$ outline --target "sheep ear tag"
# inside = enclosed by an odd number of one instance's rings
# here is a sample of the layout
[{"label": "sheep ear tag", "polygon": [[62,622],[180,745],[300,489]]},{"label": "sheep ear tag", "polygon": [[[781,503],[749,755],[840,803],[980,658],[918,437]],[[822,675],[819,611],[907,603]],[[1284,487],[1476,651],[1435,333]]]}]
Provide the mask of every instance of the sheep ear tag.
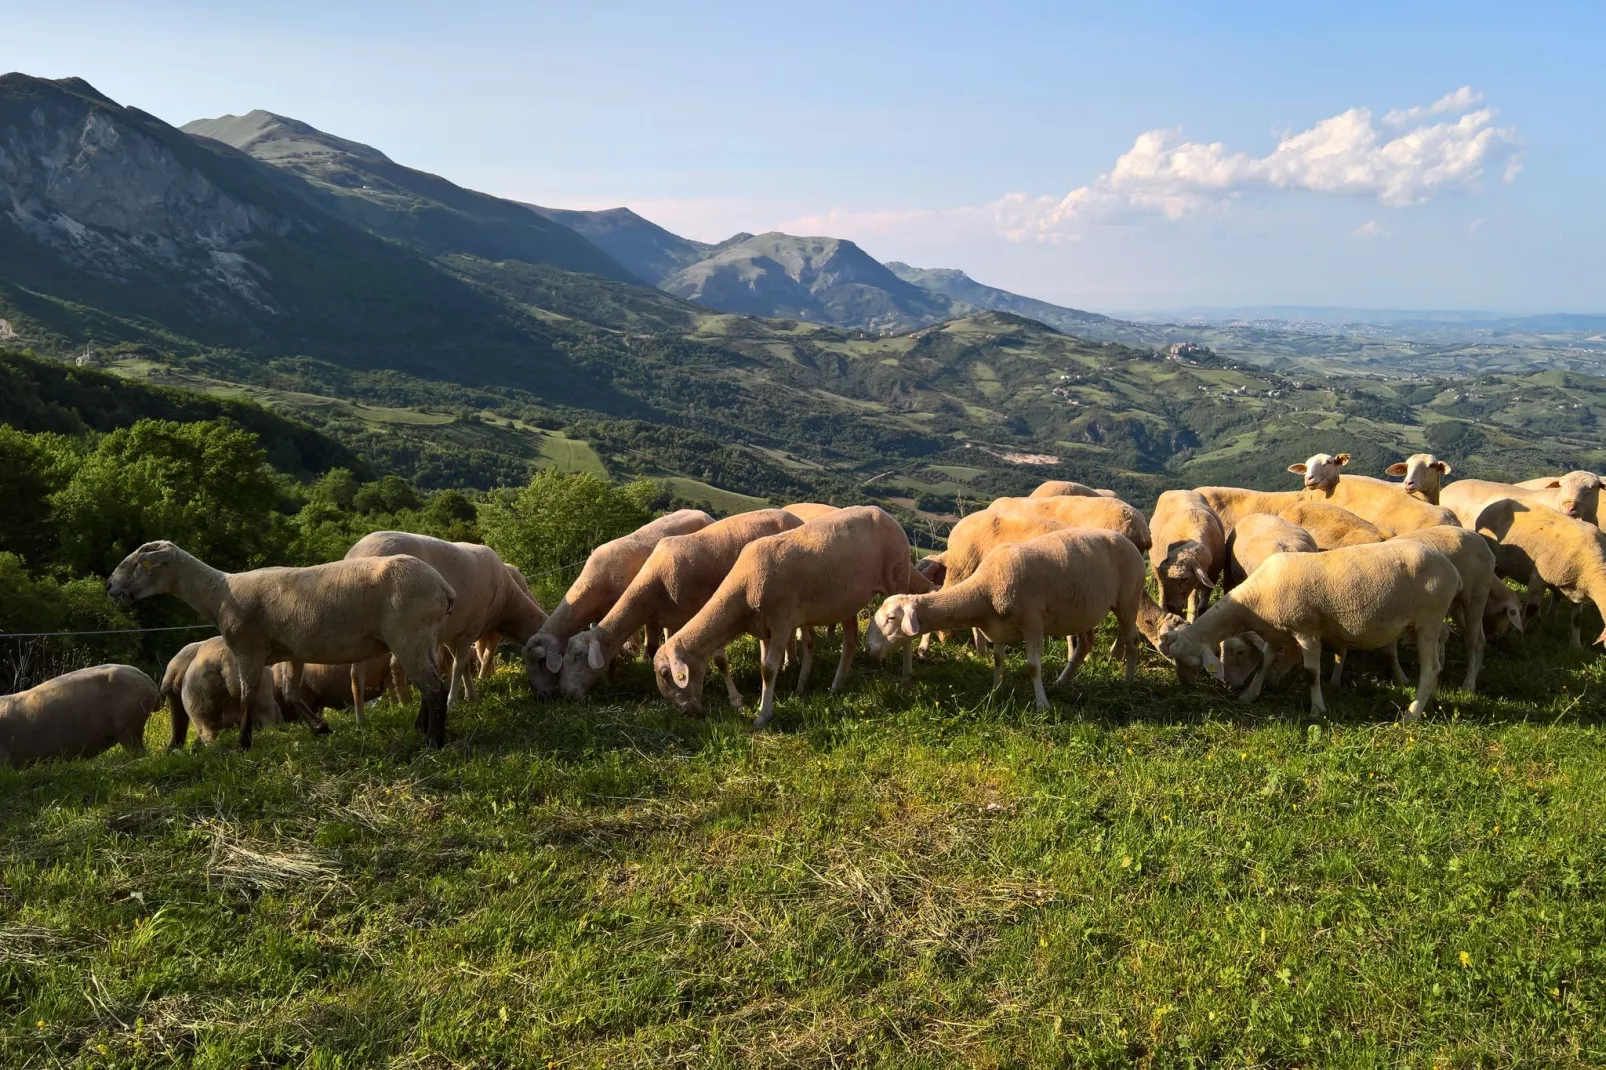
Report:
[{"label": "sheep ear tag", "polygon": [[677,687],[684,688],[689,687],[690,679],[689,667],[677,660],[672,663],[671,670],[673,680]]},{"label": "sheep ear tag", "polygon": [[140,570],[151,570],[154,566],[153,562],[148,559],[142,559],[139,563]]},{"label": "sheep ear tag", "polygon": [[589,643],[588,656],[588,663],[592,669],[601,671],[606,666],[606,662],[600,641],[593,637]]}]

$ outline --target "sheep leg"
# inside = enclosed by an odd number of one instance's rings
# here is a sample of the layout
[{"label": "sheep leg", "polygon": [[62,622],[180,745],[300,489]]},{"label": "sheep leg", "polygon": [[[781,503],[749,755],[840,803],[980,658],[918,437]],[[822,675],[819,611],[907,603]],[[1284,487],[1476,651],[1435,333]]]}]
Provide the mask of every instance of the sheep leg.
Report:
[{"label": "sheep leg", "polygon": [[1140,658],[1140,636],[1134,615],[1118,620],[1118,629],[1121,634],[1124,648],[1124,682],[1130,684],[1135,680]]},{"label": "sheep leg", "polygon": [[401,663],[396,657],[392,656],[389,668],[389,686],[392,698],[399,705],[407,705],[410,701],[410,686],[405,669]]},{"label": "sheep leg", "polygon": [[1041,631],[1033,629],[1023,637],[1029,674],[1034,690],[1034,703],[1037,710],[1042,711],[1050,708],[1042,678],[1042,664],[1043,638]]},{"label": "sheep leg", "polygon": [[435,645],[430,639],[420,640],[410,635],[398,643],[388,643],[409,678],[417,686],[420,693],[420,705],[414,728],[425,736],[429,746],[438,748],[444,746],[448,691],[435,665]]},{"label": "sheep leg", "polygon": [[1203,613],[1206,607],[1209,592],[1204,588],[1197,588],[1189,594],[1187,608],[1187,620],[1192,623],[1199,615]]},{"label": "sheep leg", "polygon": [[1573,603],[1570,608],[1569,622],[1570,646],[1575,649],[1581,649],[1583,644],[1581,638],[1581,625],[1582,603]]},{"label": "sheep leg", "polygon": [[801,631],[799,662],[799,671],[794,694],[800,695],[804,693],[807,681],[811,671],[813,656],[813,628],[806,628]]},{"label": "sheep leg", "polygon": [[761,669],[762,691],[758,715],[754,722],[755,730],[764,728],[772,718],[777,683],[788,642],[787,640],[773,641],[765,643],[761,641]]},{"label": "sheep leg", "polygon": [[[253,739],[253,713],[259,700],[262,673],[266,660],[266,653],[248,649],[248,651],[233,651],[236,669],[240,683],[241,695],[241,714],[238,743],[241,750],[250,750]],[[299,684],[299,675],[295,682]]]},{"label": "sheep leg", "polygon": [[1398,640],[1392,642],[1384,649],[1390,664],[1392,682],[1397,685],[1403,685],[1409,681],[1401,665],[1398,654]]},{"label": "sheep leg", "polygon": [[914,649],[911,644],[905,643],[903,647],[902,660],[902,667],[900,675],[900,684],[907,686],[912,680],[912,673]]},{"label": "sheep leg", "polygon": [[933,637],[933,633],[927,632],[921,636],[918,650],[923,659],[927,654],[931,645]]},{"label": "sheep leg", "polygon": [[460,637],[454,644],[443,644],[443,648],[451,658],[448,689],[448,705],[454,705],[463,698],[469,687],[468,680],[469,673],[465,673],[468,642]]},{"label": "sheep leg", "polygon": [[841,649],[838,667],[830,688],[830,693],[837,693],[845,683],[851,671],[853,659],[858,645],[858,627],[857,616],[842,622]]},{"label": "sheep leg", "polygon": [[1004,644],[994,643],[992,649],[994,664],[994,672],[992,688],[997,690],[1003,682],[1006,651]]},{"label": "sheep leg", "polygon": [[[1481,624],[1483,615],[1483,605],[1467,608],[1463,616],[1471,619],[1462,621],[1462,629],[1465,636],[1468,660],[1467,672],[1462,685],[1463,689],[1470,694],[1476,692],[1476,682],[1483,662],[1486,645],[1486,638]],[[1444,661],[1442,647],[1440,656],[1441,672]]]},{"label": "sheep leg", "polygon": [[1326,710],[1321,691],[1321,659],[1322,647],[1319,635],[1296,635],[1295,638],[1300,647],[1304,666],[1309,683],[1311,700],[1310,716],[1313,720],[1325,716]]},{"label": "sheep leg", "polygon": [[1440,670],[1438,637],[1443,627],[1443,620],[1434,620],[1425,627],[1420,627],[1415,631],[1421,665],[1420,676],[1414,701],[1407,710],[1404,721],[1418,721],[1431,703],[1437,688]]},{"label": "sheep leg", "polygon": [[1068,656],[1067,661],[1062,671],[1053,683],[1055,687],[1066,685],[1075,676],[1091,647],[1092,637],[1089,633],[1085,635],[1067,636]]},{"label": "sheep leg", "polygon": [[976,651],[979,655],[985,657],[989,650],[989,641],[980,629],[973,628],[973,644]]},{"label": "sheep leg", "polygon": [[1331,674],[1329,682],[1330,686],[1337,688],[1340,684],[1347,657],[1348,650],[1335,651],[1335,662]]},{"label": "sheep leg", "polygon": [[291,661],[288,691],[292,708],[315,735],[326,735],[330,733],[330,728],[319,712],[315,711],[305,698],[302,687],[303,663],[299,661]]},{"label": "sheep leg", "polygon": [[1249,684],[1239,696],[1239,701],[1246,704],[1256,701],[1261,693],[1269,671],[1276,657],[1274,648],[1270,644],[1266,644],[1261,647],[1261,662]]},{"label": "sheep leg", "polygon": [[352,663],[349,674],[354,713],[355,724],[360,728],[365,724],[364,708],[364,701],[366,686],[364,663],[360,661]]},{"label": "sheep leg", "polygon": [[186,744],[189,730],[189,718],[181,703],[175,697],[168,701],[170,717],[171,736],[168,749],[181,750]]},{"label": "sheep leg", "polygon": [[740,709],[744,704],[744,698],[736,686],[729,664],[726,651],[722,648],[714,656],[713,661],[723,674],[729,702],[732,708]]}]

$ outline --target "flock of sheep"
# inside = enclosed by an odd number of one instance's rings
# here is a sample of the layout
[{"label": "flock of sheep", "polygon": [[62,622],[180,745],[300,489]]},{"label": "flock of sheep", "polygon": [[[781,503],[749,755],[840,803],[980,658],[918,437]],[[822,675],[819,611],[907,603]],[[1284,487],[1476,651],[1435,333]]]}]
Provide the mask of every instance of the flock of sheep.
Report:
[{"label": "flock of sheep", "polygon": [[[915,638],[970,630],[1002,680],[1006,644],[1023,643],[1038,708],[1049,704],[1041,674],[1044,636],[1066,636],[1070,655],[1056,683],[1066,683],[1089,653],[1096,627],[1113,612],[1128,681],[1135,673],[1141,636],[1172,662],[1184,683],[1207,671],[1253,701],[1267,683],[1301,664],[1309,680],[1311,715],[1320,715],[1323,646],[1339,655],[1329,681],[1336,687],[1349,649],[1382,649],[1401,683],[1397,641],[1409,634],[1417,650],[1420,678],[1407,718],[1421,717],[1437,689],[1449,617],[1467,643],[1466,691],[1475,690],[1487,637],[1521,627],[1549,589],[1572,602],[1571,641],[1580,646],[1579,610],[1586,599],[1606,613],[1606,542],[1596,524],[1601,478],[1582,471],[1515,484],[1444,479],[1451,466],[1424,453],[1388,467],[1399,483],[1349,474],[1347,454],[1319,454],[1289,467],[1304,487],[1282,493],[1213,486],[1163,493],[1151,518],[1107,492],[1064,481],[1047,482],[1029,497],[1000,499],[956,524],[944,552],[915,563],[905,531],[881,508],[806,504],[748,512],[717,521],[697,510],[680,510],[597,548],[550,616],[537,605],[522,575],[486,547],[391,531],[366,535],[339,562],[224,574],[164,540],[141,545],[113,570],[106,591],[124,604],[159,594],[173,594],[218,628],[219,637],[185,647],[169,664],[161,686],[130,666],[105,665],[70,673],[0,701],[0,764],[97,753],[117,743],[139,752],[147,718],[166,699],[172,715],[172,746],[182,746],[192,725],[204,742],[231,723],[248,749],[256,725],[293,717],[324,734],[323,708],[362,705],[388,689],[401,700],[413,684],[422,694],[416,726],[435,747],[445,743],[447,710],[488,667],[500,642],[519,644],[534,693],[581,698],[639,636],[660,692],[685,714],[701,713],[708,664],[719,666],[731,705],[744,704],[724,652],[742,634],[758,640],[762,683],[756,727],[772,718],[778,679],[789,658],[797,660],[799,694],[810,675],[814,628],[840,626],[843,643],[831,691],[844,685],[859,643],[859,614],[885,595],[866,627],[866,647],[878,659],[901,648],[903,679],[909,679]],[[1503,576],[1526,584],[1526,606],[1499,580]],[[1145,588],[1150,570],[1158,581],[1159,602]]]}]

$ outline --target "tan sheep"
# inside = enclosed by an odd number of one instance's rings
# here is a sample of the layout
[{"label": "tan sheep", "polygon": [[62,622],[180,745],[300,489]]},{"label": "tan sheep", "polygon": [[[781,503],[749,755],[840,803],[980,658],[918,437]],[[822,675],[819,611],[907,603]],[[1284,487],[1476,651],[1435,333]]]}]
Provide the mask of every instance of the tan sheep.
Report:
[{"label": "tan sheep", "polygon": [[162,702],[157,684],[137,668],[125,665],[107,664],[66,673],[23,692],[0,697],[0,765],[20,766],[35,761],[56,758],[92,757],[119,743],[132,754],[144,753],[143,731],[150,715]]},{"label": "tan sheep", "polygon": [[1389,465],[1385,470],[1386,475],[1403,477],[1401,487],[1407,494],[1433,505],[1439,505],[1442,477],[1450,474],[1452,470],[1450,465],[1429,453],[1413,454],[1404,461]]},{"label": "tan sheep", "polygon": [[[184,646],[168,663],[161,686],[161,692],[169,707],[171,722],[170,749],[184,747],[191,725],[203,744],[211,744],[224,728],[238,726],[241,715],[241,692],[235,660],[222,636]],[[265,666],[252,722],[258,727],[281,723],[282,717],[274,693],[269,670]]]},{"label": "tan sheep", "polygon": [[1311,536],[1319,551],[1347,546],[1386,541],[1383,532],[1373,524],[1346,509],[1323,502],[1300,500],[1279,511],[1279,517],[1303,529]]},{"label": "tan sheep", "polygon": [[1484,508],[1502,499],[1510,499],[1526,504],[1546,507],[1573,519],[1595,524],[1598,518],[1599,478],[1592,473],[1579,471],[1558,478],[1544,480],[1545,486],[1536,487],[1472,479],[1462,479],[1446,485],[1441,492],[1441,502],[1455,512],[1464,527],[1474,524]]},{"label": "tan sheep", "polygon": [[1484,623],[1486,607],[1495,578],[1496,560],[1488,539],[1477,532],[1460,527],[1437,526],[1402,533],[1396,539],[1417,542],[1445,555],[1455,565],[1461,579],[1461,589],[1453,605],[1454,616],[1464,635],[1467,648],[1468,665],[1462,688],[1470,693],[1476,692],[1477,677],[1483,663],[1485,647]]},{"label": "tan sheep", "polygon": [[1091,644],[1092,633],[1107,615],[1115,613],[1118,631],[1117,649],[1124,653],[1126,680],[1132,681],[1138,664],[1137,621],[1146,571],[1143,557],[1125,537],[1113,532],[1083,528],[1063,530],[994,549],[969,579],[930,594],[890,595],[873,616],[866,640],[871,655],[879,656],[930,629],[979,628],[991,642],[994,655],[994,687],[1001,685],[1006,643],[1023,641],[1037,709],[1049,707],[1042,679],[1042,644],[1047,634],[1081,636],[1055,685],[1061,685],[1073,676]]},{"label": "tan sheep", "polygon": [[383,696],[391,684],[392,657],[386,652],[356,664],[307,664],[303,666],[299,689],[292,694],[291,667],[287,662],[274,665],[272,672],[273,688],[283,704],[291,708],[301,706],[319,712],[328,709],[353,709],[357,725],[364,724],[364,705]]},{"label": "tan sheep", "polygon": [[1255,514],[1243,517],[1227,537],[1225,550],[1227,560],[1224,578],[1224,589],[1229,590],[1240,584],[1274,554],[1281,553],[1317,552],[1318,547],[1312,536],[1302,528],[1278,516],[1267,514]]},{"label": "tan sheep", "polygon": [[572,636],[602,619],[622,594],[662,537],[692,533],[712,523],[714,518],[699,510],[685,509],[655,519],[631,533],[601,545],[590,554],[580,574],[542,626],[524,645],[523,657],[532,691],[541,698],[554,694],[567,645]]},{"label": "tan sheep", "polygon": [[1305,489],[1303,498],[1344,508],[1373,524],[1386,537],[1418,528],[1458,524],[1455,513],[1407,494],[1400,485],[1369,477],[1343,474],[1342,470],[1351,458],[1346,452],[1334,455],[1318,453],[1304,461],[1288,465],[1288,471],[1302,476]]},{"label": "tan sheep", "polygon": [[1001,544],[1022,542],[1069,526],[1056,519],[1033,512],[997,511],[985,509],[964,517],[950,530],[947,549],[944,553],[941,580],[932,579],[945,587],[961,582],[973,574],[987,554]]},{"label": "tan sheep", "polygon": [[[754,540],[802,526],[803,521],[789,510],[771,509],[738,514],[686,535],[670,536],[660,541],[625,592],[598,624],[570,639],[559,677],[559,688],[566,698],[581,699],[618,654],[625,640],[643,627],[677,632],[704,606],[730,572],[743,548]],[[722,649],[713,658],[724,675],[728,697],[734,708],[743,703]]]},{"label": "tan sheep", "polygon": [[409,555],[343,561],[303,568],[267,568],[230,575],[213,568],[169,542],[160,541],[143,544],[120,563],[107,581],[107,594],[124,604],[165,592],[177,596],[218,628],[234,657],[242,686],[241,749],[251,747],[252,721],[245,713],[256,708],[264,665],[291,660],[296,671],[304,663],[351,663],[388,651],[394,654],[423,693],[417,725],[435,747],[445,743],[446,693],[434,664],[437,629],[452,607],[456,595],[438,572]]},{"label": "tan sheep", "polygon": [[755,540],[743,548],[729,574],[701,610],[659,649],[653,663],[659,691],[685,713],[700,713],[706,665],[714,653],[745,632],[759,639],[763,692],[755,727],[762,728],[772,717],[775,690],[785,646],[797,628],[839,622],[842,627],[842,654],[831,690],[839,690],[849,673],[858,638],[857,614],[877,595],[925,591],[931,586],[911,565],[908,537],[894,519],[879,507],[849,507],[794,529]]},{"label": "tan sheep", "polygon": [[[346,561],[408,554],[433,567],[456,593],[455,605],[439,626],[437,640],[451,655],[452,663],[448,695],[448,707],[463,696],[474,699],[474,674],[470,668],[470,655],[475,643],[488,633],[505,634],[521,645],[543,625],[546,616],[530,595],[527,586],[514,579],[510,569],[491,548],[478,544],[446,541],[429,536],[397,531],[380,531],[367,534],[346,552]],[[367,688],[358,669],[350,686],[353,691]]]},{"label": "tan sheep", "polygon": [[795,503],[783,507],[785,511],[793,515],[802,522],[808,522],[817,518],[837,511],[839,507],[818,503]]},{"label": "tan sheep", "polygon": [[1086,497],[1113,496],[1112,492],[1099,490],[1074,481],[1064,480],[1050,480],[1044,482],[1031,492],[1030,498],[1041,498],[1061,496],[1075,496]]},{"label": "tan sheep", "polygon": [[[1580,603],[1589,599],[1606,617],[1606,537],[1595,526],[1540,505],[1531,505],[1504,498],[1486,507],[1476,520],[1477,531],[1495,540],[1497,574],[1528,583],[1530,604],[1546,585],[1557,589],[1574,604],[1569,628],[1572,646],[1581,646]],[[1606,644],[1606,630],[1595,642]]]},{"label": "tan sheep", "polygon": [[1208,486],[1194,489],[1217,515],[1225,529],[1230,531],[1244,516],[1263,514],[1278,514],[1291,503],[1300,500],[1301,494],[1295,491],[1283,492],[1271,492],[1232,487]]},{"label": "tan sheep", "polygon": [[1324,715],[1319,663],[1324,642],[1340,650],[1386,648],[1407,632],[1414,634],[1421,659],[1421,676],[1406,720],[1418,719],[1433,698],[1439,675],[1439,639],[1444,619],[1460,589],[1460,576],[1451,560],[1418,542],[1394,541],[1336,549],[1322,553],[1286,553],[1272,556],[1241,585],[1222,597],[1197,621],[1166,637],[1162,651],[1176,662],[1179,676],[1187,683],[1207,664],[1215,665],[1219,644],[1231,637],[1253,632],[1263,645],[1261,668],[1242,697],[1247,702],[1257,697],[1278,647],[1297,642],[1310,685],[1312,717]]},{"label": "tan sheep", "polygon": [[[495,668],[495,655],[498,648],[503,642],[513,637],[493,631],[480,637],[474,644],[474,669],[476,676],[482,679],[491,675]],[[522,572],[512,564],[505,567],[512,581],[534,604],[536,600]]]},{"label": "tan sheep", "polygon": [[1498,576],[1491,586],[1484,616],[1484,628],[1486,641],[1500,638],[1508,631],[1513,629],[1520,635],[1524,630],[1524,603]]},{"label": "tan sheep", "polygon": [[1008,515],[1030,514],[1056,520],[1068,527],[1098,528],[1115,531],[1125,536],[1143,553],[1147,553],[1152,544],[1148,523],[1141,512],[1127,503],[1112,497],[1092,497],[1058,496],[1045,498],[999,498],[990,504],[985,512]]},{"label": "tan sheep", "polygon": [[1168,612],[1187,615],[1190,620],[1201,612],[1212,590],[1217,586],[1226,561],[1224,529],[1219,518],[1202,495],[1190,490],[1171,490],[1161,494],[1149,523],[1152,542],[1148,555],[1161,592],[1161,603]]}]

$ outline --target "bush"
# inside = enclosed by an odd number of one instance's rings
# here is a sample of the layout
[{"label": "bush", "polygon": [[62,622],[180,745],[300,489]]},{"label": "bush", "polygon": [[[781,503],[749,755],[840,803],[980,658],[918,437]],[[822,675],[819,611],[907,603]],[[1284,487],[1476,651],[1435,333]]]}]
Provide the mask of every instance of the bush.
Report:
[{"label": "bush", "polygon": [[508,562],[523,570],[545,605],[573,579],[590,552],[602,543],[631,532],[652,518],[650,505],[661,489],[650,480],[639,480],[620,487],[589,474],[562,473],[551,469],[538,472],[524,488],[497,493],[479,509],[479,524],[486,542]]}]

